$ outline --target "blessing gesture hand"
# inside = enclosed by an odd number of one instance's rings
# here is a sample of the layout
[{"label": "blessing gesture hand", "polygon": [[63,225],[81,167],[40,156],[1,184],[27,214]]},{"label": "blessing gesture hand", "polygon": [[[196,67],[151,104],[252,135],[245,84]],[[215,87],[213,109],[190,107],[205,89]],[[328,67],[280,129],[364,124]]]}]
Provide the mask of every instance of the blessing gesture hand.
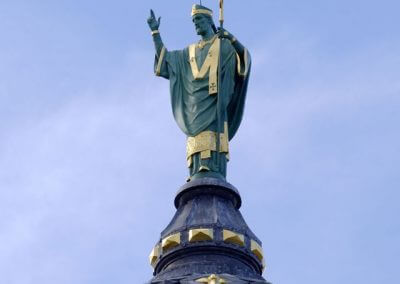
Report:
[{"label": "blessing gesture hand", "polygon": [[158,18],[158,21],[156,18],[153,10],[151,8],[150,12],[150,16],[147,20],[147,22],[149,26],[152,31],[158,30],[158,29],[160,25],[161,17]]}]

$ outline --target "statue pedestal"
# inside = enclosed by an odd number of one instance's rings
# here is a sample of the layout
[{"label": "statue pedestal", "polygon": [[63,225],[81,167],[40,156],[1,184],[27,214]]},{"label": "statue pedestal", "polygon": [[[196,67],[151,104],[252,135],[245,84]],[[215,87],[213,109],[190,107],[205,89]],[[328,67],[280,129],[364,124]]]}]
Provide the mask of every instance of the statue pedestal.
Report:
[{"label": "statue pedestal", "polygon": [[150,255],[150,261],[154,269],[154,277],[150,283],[267,283],[261,275],[265,266],[265,262],[260,241],[248,227],[239,210],[241,203],[239,192],[230,184],[214,178],[203,178],[186,183],[178,192],[175,199],[175,204],[177,211],[171,222],[161,234],[161,238]]}]

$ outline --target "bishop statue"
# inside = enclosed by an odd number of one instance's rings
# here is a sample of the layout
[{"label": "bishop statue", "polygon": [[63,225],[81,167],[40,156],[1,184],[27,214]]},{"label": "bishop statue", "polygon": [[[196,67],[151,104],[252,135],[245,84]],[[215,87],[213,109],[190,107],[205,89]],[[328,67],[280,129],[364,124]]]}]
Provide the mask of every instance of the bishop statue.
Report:
[{"label": "bishop statue", "polygon": [[155,74],[170,81],[170,92],[173,115],[179,127],[187,135],[187,152],[186,157],[189,170],[189,181],[205,177],[210,177],[225,180],[227,164],[229,157],[229,142],[235,135],[242,120],[251,64],[250,54],[240,41],[229,32],[221,27],[217,29],[214,23],[212,10],[204,6],[195,4],[192,8],[191,14],[193,23],[200,40],[181,50],[169,51],[164,45],[160,33],[160,18],[157,19],[152,9],[148,22],[154,42],[156,52],[154,68]]}]

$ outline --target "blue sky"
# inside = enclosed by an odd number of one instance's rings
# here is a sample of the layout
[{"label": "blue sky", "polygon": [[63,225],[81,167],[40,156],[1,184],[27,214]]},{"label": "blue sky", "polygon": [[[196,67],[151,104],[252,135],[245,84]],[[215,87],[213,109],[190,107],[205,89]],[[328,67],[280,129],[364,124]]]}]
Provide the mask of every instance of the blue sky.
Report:
[{"label": "blue sky", "polygon": [[[160,30],[168,49],[180,49],[197,40],[190,18],[191,1],[94,1],[90,0],[48,1],[7,0],[0,3],[0,283],[15,284],[55,283],[60,284],[144,283],[153,273],[146,257],[174,213],[173,197],[186,178],[185,157],[185,138],[173,121],[168,94],[168,82],[153,75],[153,45],[146,21],[150,8],[163,17]],[[282,284],[399,283],[398,266],[400,255],[400,170],[400,63],[399,2],[388,0],[282,1],[272,0],[226,1],[225,26],[252,52],[253,66],[244,121],[231,146],[228,180],[240,190],[243,200],[242,213],[252,229],[263,242],[268,267],[264,276],[272,282]],[[205,5],[217,10],[217,1],[203,0]]]}]

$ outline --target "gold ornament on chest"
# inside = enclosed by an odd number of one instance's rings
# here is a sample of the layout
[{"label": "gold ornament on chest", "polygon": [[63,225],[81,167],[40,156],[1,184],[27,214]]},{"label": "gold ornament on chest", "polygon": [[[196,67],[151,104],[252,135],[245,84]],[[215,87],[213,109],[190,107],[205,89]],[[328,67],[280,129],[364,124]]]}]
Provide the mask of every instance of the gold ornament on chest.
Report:
[{"label": "gold ornament on chest", "polygon": [[203,49],[206,45],[211,44],[214,42],[217,37],[216,35],[211,38],[212,39],[206,40],[200,40],[197,45],[197,46],[199,49]]}]

